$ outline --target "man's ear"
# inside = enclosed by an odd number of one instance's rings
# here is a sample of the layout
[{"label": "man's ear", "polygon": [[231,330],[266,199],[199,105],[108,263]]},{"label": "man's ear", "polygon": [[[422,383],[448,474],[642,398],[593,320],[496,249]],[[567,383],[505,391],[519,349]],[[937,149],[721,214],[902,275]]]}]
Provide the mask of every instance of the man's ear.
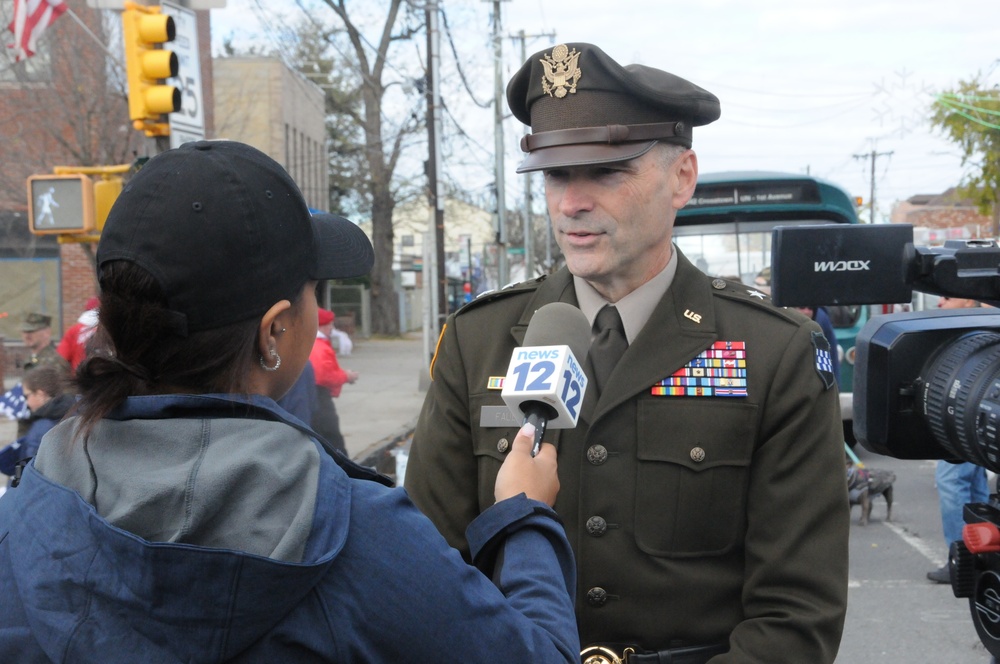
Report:
[{"label": "man's ear", "polygon": [[698,165],[696,153],[689,149],[678,158],[672,167],[673,172],[677,180],[672,203],[674,209],[678,210],[684,207],[693,195],[697,183]]}]

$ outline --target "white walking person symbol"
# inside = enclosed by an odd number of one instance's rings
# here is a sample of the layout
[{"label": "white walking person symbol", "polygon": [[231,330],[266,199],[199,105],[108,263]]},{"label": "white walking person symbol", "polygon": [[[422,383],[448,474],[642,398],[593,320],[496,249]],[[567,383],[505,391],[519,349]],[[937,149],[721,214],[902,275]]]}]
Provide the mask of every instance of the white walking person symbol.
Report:
[{"label": "white walking person symbol", "polygon": [[48,191],[39,195],[36,203],[40,211],[36,219],[36,224],[54,226],[55,221],[52,209],[60,207],[58,203],[54,198],[54,187],[49,187]]}]

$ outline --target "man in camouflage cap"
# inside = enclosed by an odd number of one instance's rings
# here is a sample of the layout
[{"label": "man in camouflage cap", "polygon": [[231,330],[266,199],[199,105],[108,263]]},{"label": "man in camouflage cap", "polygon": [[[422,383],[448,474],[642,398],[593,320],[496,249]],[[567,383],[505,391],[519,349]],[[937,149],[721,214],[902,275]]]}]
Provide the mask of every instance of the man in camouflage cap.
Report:
[{"label": "man in camouflage cap", "polygon": [[28,370],[40,364],[51,364],[68,370],[68,364],[58,353],[51,337],[51,316],[41,313],[34,312],[27,314],[21,328],[22,339],[29,354],[23,369]]},{"label": "man in camouflage cap", "polygon": [[585,663],[833,663],[839,645],[846,609],[849,518],[838,394],[822,377],[817,358],[820,328],[796,312],[775,308],[757,288],[704,275],[671,244],[675,214],[692,196],[699,171],[691,131],[720,117],[719,99],[705,90],[668,72],[640,65],[621,66],[593,44],[567,43],[534,54],[511,79],[506,94],[513,114],[533,130],[521,143],[527,155],[518,172],[543,171],[551,226],[567,265],[554,274],[480,297],[448,318],[431,368],[433,380],[413,440],[405,481],[412,499],[434,521],[451,544],[468,553],[465,528],[474,517],[493,503],[492,484],[521,420],[506,415],[498,384],[536,309],[555,301],[578,306],[595,328],[587,365],[589,383],[576,429],[548,430],[546,440],[558,446],[561,489],[556,503],[579,563],[576,606]]},{"label": "man in camouflage cap", "polygon": [[[51,337],[51,316],[36,312],[31,312],[26,315],[21,327],[21,334],[23,343],[28,354],[23,364],[23,368],[26,372],[40,365],[50,365],[58,368],[64,376],[68,376],[69,370],[69,363],[58,354],[56,346]],[[25,413],[25,417],[18,420],[18,436],[24,436],[30,424],[26,418],[29,414]]]}]

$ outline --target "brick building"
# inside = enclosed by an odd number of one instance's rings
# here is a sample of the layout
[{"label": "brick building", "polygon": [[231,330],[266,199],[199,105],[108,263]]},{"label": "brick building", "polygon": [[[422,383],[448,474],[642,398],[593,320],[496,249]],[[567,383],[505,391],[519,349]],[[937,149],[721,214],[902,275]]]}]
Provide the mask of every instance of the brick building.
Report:
[{"label": "brick building", "polygon": [[[93,9],[83,0],[66,0],[69,10],[44,32],[34,56],[16,64],[7,48],[0,53],[0,280],[0,338],[20,341],[19,324],[28,311],[39,311],[53,316],[53,334],[55,338],[76,321],[87,299],[97,293],[92,259],[95,245],[58,244],[54,237],[36,238],[27,232],[27,203],[26,180],[29,175],[51,173],[54,166],[103,166],[130,163],[156,149],[129,121],[120,29],[120,12]],[[206,133],[212,136],[213,108],[209,11],[197,13]],[[13,0],[0,0],[0,24],[5,32],[13,14]]]},{"label": "brick building", "polygon": [[893,208],[891,215],[891,223],[906,223],[914,226],[915,242],[920,245],[939,245],[948,239],[996,238],[997,234],[992,219],[980,213],[973,203],[959,195],[956,188],[952,187],[940,194],[927,194],[917,195],[896,204]]},{"label": "brick building", "polygon": [[[155,154],[157,145],[131,126],[128,116],[126,85],[122,52],[120,12],[90,8],[85,0],[67,0],[69,10],[45,31],[34,56],[16,64],[6,49],[0,49],[0,342],[16,352],[20,342],[20,324],[26,314],[34,310],[53,316],[53,337],[57,339],[73,324],[97,289],[93,260],[96,244],[59,244],[54,236],[42,237],[28,233],[26,180],[29,175],[51,173],[54,166],[103,166],[133,163],[137,157]],[[313,208],[326,209],[329,204],[324,95],[321,89],[275,58],[224,58],[212,63],[210,12],[202,9],[196,13],[206,139],[223,138],[244,141],[264,151],[287,169]],[[13,15],[13,0],[0,0],[0,25],[5,30]]]}]

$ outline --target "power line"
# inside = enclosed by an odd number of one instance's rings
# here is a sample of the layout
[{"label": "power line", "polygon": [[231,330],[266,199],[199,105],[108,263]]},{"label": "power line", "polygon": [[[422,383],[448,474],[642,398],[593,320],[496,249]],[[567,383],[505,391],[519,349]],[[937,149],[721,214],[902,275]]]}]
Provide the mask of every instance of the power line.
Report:
[{"label": "power line", "polygon": [[492,101],[480,102],[475,96],[468,82],[464,72],[461,66],[461,60],[458,54],[449,26],[446,13],[442,7],[440,11],[448,41],[455,59],[455,65],[463,85],[473,103],[482,108],[490,108],[493,102]]}]

